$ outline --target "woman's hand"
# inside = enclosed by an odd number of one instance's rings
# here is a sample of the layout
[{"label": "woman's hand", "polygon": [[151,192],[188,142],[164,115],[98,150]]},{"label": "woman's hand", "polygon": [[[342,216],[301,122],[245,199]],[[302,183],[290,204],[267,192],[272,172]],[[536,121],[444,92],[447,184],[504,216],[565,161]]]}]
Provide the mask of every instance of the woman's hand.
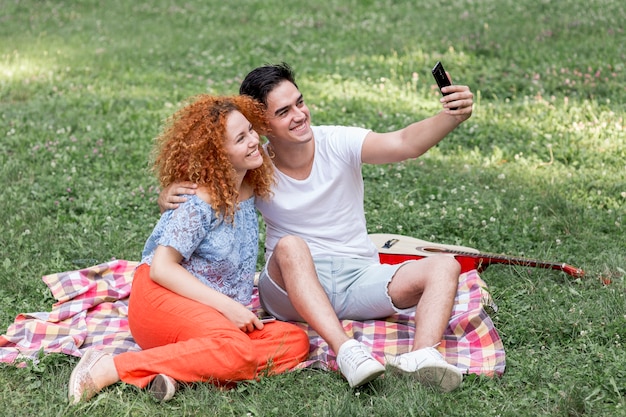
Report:
[{"label": "woman's hand", "polygon": [[245,332],[251,332],[256,329],[263,330],[264,325],[255,314],[244,306],[238,303],[233,300],[233,307],[222,312],[226,318],[232,322],[236,327]]}]

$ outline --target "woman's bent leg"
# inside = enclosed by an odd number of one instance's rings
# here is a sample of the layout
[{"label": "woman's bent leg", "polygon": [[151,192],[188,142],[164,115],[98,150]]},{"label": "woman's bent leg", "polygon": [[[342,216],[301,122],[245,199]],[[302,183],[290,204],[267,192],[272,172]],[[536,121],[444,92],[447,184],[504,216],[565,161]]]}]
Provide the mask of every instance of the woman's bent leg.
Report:
[{"label": "woman's bent leg", "polygon": [[135,271],[129,304],[129,326],[134,339],[143,350],[139,352],[129,352],[118,355],[114,358],[121,380],[143,388],[159,373],[167,374],[177,380],[187,382],[209,381],[224,382],[251,379],[255,377],[258,364],[253,347],[248,336],[237,328],[218,311],[208,306],[178,295],[152,281],[149,276],[149,266],[142,265]]},{"label": "woman's bent leg", "polygon": [[141,265],[135,273],[129,305],[129,322],[132,335],[144,351],[123,353],[113,358],[122,381],[143,388],[160,372],[180,381],[190,382],[209,381],[219,384],[256,378],[259,372],[279,373],[291,368],[305,358],[309,349],[308,339],[302,330],[288,323],[268,323],[263,330],[245,334],[215,309],[176,294],[155,283],[149,278],[149,266]]}]

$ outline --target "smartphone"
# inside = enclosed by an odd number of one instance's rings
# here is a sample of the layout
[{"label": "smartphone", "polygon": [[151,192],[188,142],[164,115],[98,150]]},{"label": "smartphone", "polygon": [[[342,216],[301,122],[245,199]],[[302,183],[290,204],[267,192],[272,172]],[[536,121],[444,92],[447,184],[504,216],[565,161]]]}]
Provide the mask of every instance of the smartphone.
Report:
[{"label": "smartphone", "polygon": [[[433,76],[435,79],[440,90],[440,92],[442,87],[453,85],[452,84],[446,73],[445,69],[440,61],[438,61],[431,71]],[[445,93],[441,92],[443,96],[447,95],[451,93]],[[456,110],[456,108],[451,108],[451,110]]]},{"label": "smartphone", "polygon": [[263,316],[259,316],[259,320],[263,323],[268,323],[276,321],[276,319],[274,316],[268,315],[261,315]]},{"label": "smartphone", "polygon": [[[438,61],[432,70],[433,77],[434,77],[440,90],[444,87],[451,85],[451,83],[441,62]],[[444,96],[450,93],[442,93]]]}]

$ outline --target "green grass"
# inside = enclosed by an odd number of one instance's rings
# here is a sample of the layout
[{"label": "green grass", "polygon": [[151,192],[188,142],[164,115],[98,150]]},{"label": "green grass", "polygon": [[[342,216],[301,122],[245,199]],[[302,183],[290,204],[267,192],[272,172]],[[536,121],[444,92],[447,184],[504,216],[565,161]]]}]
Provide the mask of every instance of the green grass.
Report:
[{"label": "green grass", "polygon": [[315,122],[364,126],[384,132],[438,112],[438,94],[429,70],[440,59],[456,82],[472,86],[476,103],[474,116],[422,158],[396,165],[364,167],[369,232],[401,233],[432,241],[475,247],[484,251],[563,262],[584,268],[586,277],[576,280],[555,271],[493,265],[482,274],[500,308],[493,317],[507,350],[507,373],[500,379],[468,377],[461,389],[449,394],[434,393],[398,376],[390,376],[354,391],[335,373],[308,370],[265,379],[223,392],[202,384],[187,387],[168,404],[157,404],[146,393],[121,383],[109,388],[91,402],[73,408],[66,405],[66,384],[76,359],[54,354],[24,369],[0,364],[0,409],[13,416],[99,415],[342,416],[446,415],[457,416],[618,416],[626,414],[626,234],[624,228],[626,209],[626,93],[625,6],[618,0],[531,1],[527,0],[422,2],[381,0],[224,2],[210,0],[73,2],[0,0],[0,265],[0,329],[8,327],[18,313],[49,310],[53,301],[40,276],[75,269],[114,258],[136,260],[158,216],[156,180],[148,172],[148,155],[161,123],[185,97],[199,93],[234,94],[247,71],[266,62],[288,61],[295,69]]}]

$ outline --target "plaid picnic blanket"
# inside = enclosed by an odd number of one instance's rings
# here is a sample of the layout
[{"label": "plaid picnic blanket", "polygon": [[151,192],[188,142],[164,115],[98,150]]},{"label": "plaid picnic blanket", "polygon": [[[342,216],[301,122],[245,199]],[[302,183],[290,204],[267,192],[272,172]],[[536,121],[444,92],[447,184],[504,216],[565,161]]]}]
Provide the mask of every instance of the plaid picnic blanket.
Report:
[{"label": "plaid picnic blanket", "polygon": [[[81,357],[83,351],[94,346],[113,354],[140,349],[130,334],[127,317],[128,303],[134,269],[139,263],[131,261],[115,260],[110,262],[78,270],[53,274],[42,277],[56,301],[49,312],[24,313],[19,315],[0,338],[0,362],[22,365],[27,360],[37,360],[39,354],[60,353]],[[505,354],[502,342],[492,321],[484,308],[489,299],[485,283],[473,269],[460,275],[459,288],[449,325],[438,348],[448,361],[468,373],[491,376],[502,375],[505,369]],[[383,320],[369,320],[365,321],[343,320],[342,323],[348,334],[368,346],[376,357],[384,359],[409,351],[413,338],[412,316],[397,314]],[[297,368],[312,367],[333,370],[337,368],[335,354],[317,333],[304,323],[294,323],[308,332],[311,347],[309,357]],[[250,309],[260,309],[256,287]]]}]

